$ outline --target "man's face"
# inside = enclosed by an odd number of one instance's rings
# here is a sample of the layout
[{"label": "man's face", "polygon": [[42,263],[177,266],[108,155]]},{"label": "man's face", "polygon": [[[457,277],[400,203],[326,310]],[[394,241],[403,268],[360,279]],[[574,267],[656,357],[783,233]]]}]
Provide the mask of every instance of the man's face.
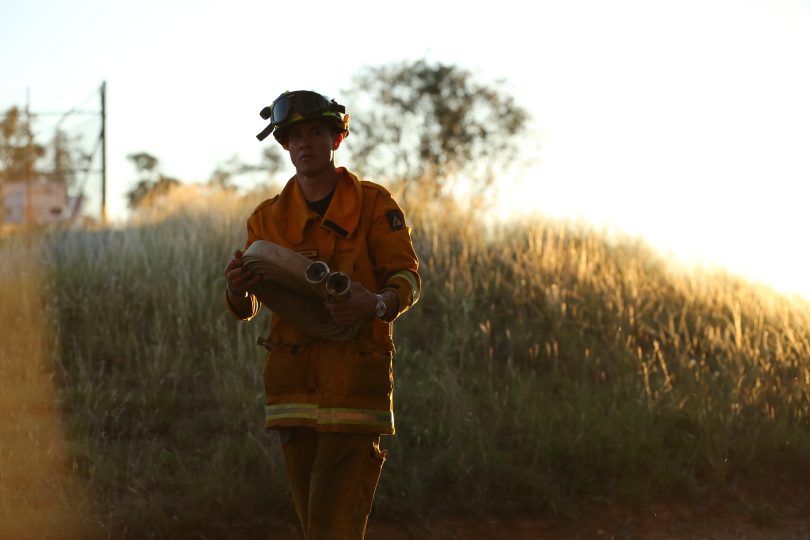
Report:
[{"label": "man's face", "polygon": [[299,174],[316,174],[331,166],[336,137],[332,130],[323,122],[316,120],[299,122],[289,128],[286,148],[289,152],[291,161]]}]

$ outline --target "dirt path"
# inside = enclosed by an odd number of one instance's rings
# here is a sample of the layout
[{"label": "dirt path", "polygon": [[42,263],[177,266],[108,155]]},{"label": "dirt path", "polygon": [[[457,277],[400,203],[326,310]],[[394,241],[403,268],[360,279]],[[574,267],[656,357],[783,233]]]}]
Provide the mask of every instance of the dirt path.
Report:
[{"label": "dirt path", "polygon": [[[480,519],[468,518],[444,519],[415,523],[374,523],[369,527],[366,540],[600,540],[810,540],[810,519],[795,519],[767,525],[758,523],[740,516],[718,516],[700,521],[693,521],[684,516],[660,514],[642,520],[631,518],[624,522],[614,518],[600,524],[576,522],[560,522],[535,518],[503,519]],[[291,524],[284,529],[267,534],[264,538],[268,540],[301,540],[300,536]]]},{"label": "dirt path", "polygon": [[[602,506],[579,517],[565,518],[529,516],[514,518],[457,517],[414,522],[388,522],[371,520],[366,540],[651,540],[810,540],[810,487],[789,482],[780,486],[768,486],[762,490],[749,487],[742,492],[733,490],[710,499],[699,501],[671,501],[635,508],[612,505]],[[296,528],[293,524],[263,536],[265,540],[301,540]]]},{"label": "dirt path", "polygon": [[0,261],[0,420],[0,540],[50,539],[67,540],[91,538],[84,526],[81,511],[83,498],[68,462],[65,441],[58,409],[53,378],[53,369],[44,350],[45,342],[43,330],[50,323],[43,318],[41,294],[47,289],[40,278],[35,248],[21,249],[16,255]]},{"label": "dirt path", "polygon": [[445,519],[415,524],[374,524],[369,528],[367,540],[448,540],[452,539],[522,540],[556,539],[669,540],[679,539],[702,540],[806,540],[810,538],[810,517],[795,517],[771,523],[758,523],[756,517],[740,515],[726,515],[704,516],[696,521],[695,516],[676,512],[660,511],[646,516],[617,514],[596,519],[570,520],[566,521],[527,517],[515,519]]}]

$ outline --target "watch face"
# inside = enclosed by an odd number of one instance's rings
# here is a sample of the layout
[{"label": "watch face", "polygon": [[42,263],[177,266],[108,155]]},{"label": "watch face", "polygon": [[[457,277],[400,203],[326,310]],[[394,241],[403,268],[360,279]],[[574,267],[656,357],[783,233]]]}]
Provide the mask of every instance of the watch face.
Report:
[{"label": "watch face", "polygon": [[381,295],[376,295],[377,301],[375,308],[375,315],[378,317],[384,317],[386,310],[386,305],[382,299]]}]

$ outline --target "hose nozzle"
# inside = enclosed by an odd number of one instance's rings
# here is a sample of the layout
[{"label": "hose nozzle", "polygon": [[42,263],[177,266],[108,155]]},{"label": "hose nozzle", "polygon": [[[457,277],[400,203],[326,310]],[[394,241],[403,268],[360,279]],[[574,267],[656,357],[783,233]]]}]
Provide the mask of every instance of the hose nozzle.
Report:
[{"label": "hose nozzle", "polygon": [[333,272],[328,275],[324,283],[324,288],[330,301],[337,302],[344,300],[348,297],[351,284],[351,281],[348,275],[342,272]]},{"label": "hose nozzle", "polygon": [[305,278],[308,283],[315,286],[321,286],[331,272],[328,266],[324,261],[314,261],[307,266],[305,273]]},{"label": "hose nozzle", "polygon": [[351,280],[347,274],[343,272],[332,272],[324,261],[314,261],[307,266],[305,273],[305,280],[324,297],[327,301],[334,302],[339,302],[343,300],[348,296],[351,285]]}]

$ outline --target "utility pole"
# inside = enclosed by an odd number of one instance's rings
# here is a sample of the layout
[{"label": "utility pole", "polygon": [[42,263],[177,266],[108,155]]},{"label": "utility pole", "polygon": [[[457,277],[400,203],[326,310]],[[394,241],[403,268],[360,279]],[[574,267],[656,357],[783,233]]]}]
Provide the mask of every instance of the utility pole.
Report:
[{"label": "utility pole", "polygon": [[101,194],[101,219],[103,225],[107,225],[108,221],[107,212],[107,203],[106,199],[107,183],[106,150],[106,81],[103,81],[100,89],[101,101],[101,167],[102,171]]}]

